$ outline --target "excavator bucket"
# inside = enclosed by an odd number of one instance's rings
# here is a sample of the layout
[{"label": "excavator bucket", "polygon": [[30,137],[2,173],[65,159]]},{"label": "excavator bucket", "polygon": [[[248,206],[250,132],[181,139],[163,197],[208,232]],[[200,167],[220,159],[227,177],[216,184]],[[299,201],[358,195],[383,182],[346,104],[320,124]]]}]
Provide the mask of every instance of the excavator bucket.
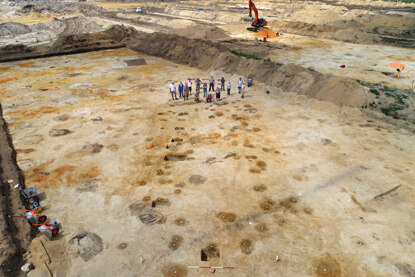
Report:
[{"label": "excavator bucket", "polygon": [[253,17],[247,16],[249,17],[245,17],[241,18],[244,20],[242,21],[251,22],[253,21]]},{"label": "excavator bucket", "polygon": [[247,30],[253,32],[258,32],[260,29],[261,28],[255,27],[248,27]]}]

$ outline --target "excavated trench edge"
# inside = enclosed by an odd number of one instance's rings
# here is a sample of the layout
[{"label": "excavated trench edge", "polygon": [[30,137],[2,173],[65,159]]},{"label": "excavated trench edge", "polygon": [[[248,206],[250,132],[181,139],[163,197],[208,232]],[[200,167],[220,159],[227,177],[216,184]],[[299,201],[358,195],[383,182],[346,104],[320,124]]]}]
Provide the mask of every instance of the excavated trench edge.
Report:
[{"label": "excavated trench edge", "polygon": [[75,54],[104,50],[117,49],[126,47],[125,43],[117,45],[109,46],[94,47],[88,48],[82,48],[74,49],[66,51],[60,51],[54,52],[40,53],[24,55],[16,57],[8,58],[9,57],[1,58],[0,59],[0,63],[24,60],[42,58],[58,56],[72,55]]},{"label": "excavated trench edge", "polygon": [[[22,255],[27,250],[23,249],[28,246],[30,242],[32,233],[30,225],[25,220],[21,222],[23,219],[15,216],[21,213],[19,209],[20,207],[24,207],[23,201],[23,197],[20,192],[25,188],[25,182],[24,175],[17,163],[17,156],[7,124],[3,117],[3,111],[0,103],[0,122],[1,126],[0,131],[0,147],[4,149],[0,149],[0,168],[1,184],[2,202],[0,207],[2,214],[2,220],[4,221],[5,229],[0,231],[9,236],[4,239],[9,239],[15,248],[8,256],[4,262],[0,266],[0,268],[4,276],[19,276],[22,274],[19,269],[23,262],[22,259]],[[11,184],[6,183],[7,179],[11,175],[17,176],[19,179]],[[5,172],[4,164],[9,162],[9,172]],[[16,190],[14,187],[17,183],[21,185]],[[16,222],[20,223],[18,228]]]},{"label": "excavated trench edge", "polygon": [[[52,44],[43,49],[21,46],[20,53],[17,46],[3,47],[0,52],[4,52],[3,61],[8,61],[65,55],[93,51],[126,47],[137,52],[162,58],[176,63],[206,70],[222,70],[227,73],[250,77],[268,86],[282,90],[333,103],[339,106],[350,106],[360,108],[368,105],[368,98],[363,87],[355,81],[347,78],[333,76],[311,71],[303,67],[291,64],[282,66],[270,61],[260,60],[254,60],[231,54],[232,47],[228,47],[218,42],[190,38],[164,33],[139,33],[134,29],[114,24],[114,29],[108,33],[102,32],[76,36],[61,37],[58,41],[62,44]],[[337,94],[331,94],[334,89]]]}]

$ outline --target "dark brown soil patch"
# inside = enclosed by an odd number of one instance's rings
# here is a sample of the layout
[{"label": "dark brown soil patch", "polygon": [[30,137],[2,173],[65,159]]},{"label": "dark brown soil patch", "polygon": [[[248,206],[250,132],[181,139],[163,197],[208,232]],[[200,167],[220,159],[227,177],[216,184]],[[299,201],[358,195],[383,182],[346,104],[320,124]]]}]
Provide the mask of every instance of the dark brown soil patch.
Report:
[{"label": "dark brown soil patch", "polygon": [[236,215],[232,213],[222,212],[221,212],[217,214],[217,217],[224,222],[228,223],[229,222],[234,222],[236,219]]},{"label": "dark brown soil patch", "polygon": [[289,197],[285,199],[284,199],[279,202],[280,205],[286,209],[290,209],[293,208],[294,205],[298,202],[298,198],[294,197]]},{"label": "dark brown soil patch", "polygon": [[269,199],[267,199],[260,203],[260,205],[259,205],[262,210],[266,212],[271,212],[273,210],[275,203],[273,200]]},{"label": "dark brown soil patch", "polygon": [[167,161],[184,161],[187,157],[187,155],[181,154],[167,154],[169,155],[165,155],[164,160]]},{"label": "dark brown soil patch", "polygon": [[209,245],[207,247],[203,248],[203,250],[207,257],[213,258],[216,257],[220,257],[220,252],[216,244],[214,243],[209,243]]},{"label": "dark brown soil patch", "polygon": [[181,265],[169,265],[162,269],[163,275],[165,277],[183,277],[187,276],[188,271],[187,267],[185,267]]},{"label": "dark brown soil patch", "polygon": [[326,257],[320,259],[318,264],[317,266],[316,273],[318,277],[338,277],[342,276],[341,271],[341,265],[337,262],[338,261],[328,254],[327,253]]},{"label": "dark brown soil patch", "polygon": [[244,239],[240,241],[240,246],[242,253],[247,254],[251,254],[253,249],[253,244],[251,240],[249,239]]},{"label": "dark brown soil patch", "polygon": [[186,223],[186,219],[182,218],[178,218],[174,221],[177,226],[184,226]]},{"label": "dark brown soil patch", "polygon": [[264,232],[268,231],[268,229],[266,225],[262,223],[261,224],[257,224],[255,227],[255,229],[259,232]]},{"label": "dark brown soil patch", "polygon": [[118,245],[117,246],[118,249],[122,250],[127,248],[128,247],[128,243],[122,242],[124,243],[121,243]]},{"label": "dark brown soil patch", "polygon": [[102,144],[91,144],[83,146],[83,150],[84,150],[90,153],[91,154],[95,154],[101,152],[104,147]]},{"label": "dark brown soil patch", "polygon": [[129,66],[134,66],[147,65],[146,61],[143,59],[135,59],[131,60],[125,60],[124,62]]},{"label": "dark brown soil patch", "polygon": [[71,131],[66,129],[54,129],[50,130],[49,134],[54,137],[67,135],[71,133]]},{"label": "dark brown soil patch", "polygon": [[174,235],[171,240],[169,244],[169,248],[173,250],[173,251],[178,249],[179,248],[181,243],[183,240],[183,238],[182,237],[178,235]]}]

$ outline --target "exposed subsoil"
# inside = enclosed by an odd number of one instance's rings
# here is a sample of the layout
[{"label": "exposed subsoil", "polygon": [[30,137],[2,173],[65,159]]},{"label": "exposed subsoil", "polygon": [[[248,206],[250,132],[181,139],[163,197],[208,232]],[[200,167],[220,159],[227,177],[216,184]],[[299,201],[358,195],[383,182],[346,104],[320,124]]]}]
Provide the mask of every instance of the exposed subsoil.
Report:
[{"label": "exposed subsoil", "polygon": [[36,46],[28,46],[20,44],[16,45],[8,45],[0,48],[0,62],[52,56],[63,55],[99,50],[120,48],[126,46],[126,41],[133,36],[137,34],[136,30],[132,28],[126,28],[123,26],[117,25],[106,31],[88,34],[84,34],[63,36],[53,42]]},{"label": "exposed subsoil", "polygon": [[[145,54],[161,57],[174,62],[188,65],[202,69],[221,70],[228,73],[237,73],[243,76],[248,76],[271,87],[278,88],[284,91],[291,91],[321,100],[328,101],[341,106],[362,107],[368,105],[371,99],[363,87],[355,81],[344,78],[322,74],[296,65],[279,65],[271,61],[250,59],[233,54],[229,51],[243,49],[249,53],[250,49],[254,49],[253,54],[261,53],[263,57],[270,51],[277,47],[263,46],[259,43],[236,41],[232,44],[228,43],[213,42],[209,40],[193,39],[182,36],[162,33],[139,33],[132,28],[126,28],[122,26],[114,26],[109,31],[91,34],[65,36],[48,45],[28,47],[22,45],[14,46],[7,46],[0,49],[4,61],[69,54],[113,48],[124,47],[129,40],[128,47]],[[204,31],[209,34],[211,29]],[[336,93],[332,94],[335,89]]]},{"label": "exposed subsoil", "polygon": [[[186,78],[192,74],[205,74],[206,81],[212,71],[216,74],[223,74],[234,82],[241,76],[253,78],[255,85],[252,89],[254,97],[246,100],[261,107],[270,122],[275,118],[266,113],[274,110],[277,103],[271,101],[275,106],[268,106],[259,95],[267,93],[278,97],[285,104],[280,107],[282,112],[277,114],[281,124],[286,125],[285,130],[281,130],[279,126],[275,127],[277,131],[260,137],[256,143],[252,144],[249,137],[239,144],[245,148],[241,152],[254,148],[257,143],[261,144],[263,139],[272,140],[272,145],[281,143],[279,139],[273,137],[275,132],[280,136],[287,136],[285,144],[282,148],[295,149],[294,156],[305,149],[314,138],[319,137],[319,143],[325,147],[332,147],[330,151],[309,152],[309,156],[320,156],[327,152],[329,156],[324,163],[333,161],[333,153],[340,149],[338,156],[343,155],[349,150],[358,148],[368,156],[380,149],[387,149],[387,151],[380,151],[378,156],[370,158],[380,164],[371,170],[377,170],[376,175],[386,172],[389,176],[388,182],[381,188],[373,185],[373,191],[362,191],[363,184],[357,186],[341,184],[342,190],[338,197],[346,192],[346,186],[351,195],[351,200],[366,217],[376,218],[377,212],[374,208],[389,214],[389,225],[394,214],[405,210],[405,216],[411,217],[408,206],[412,204],[405,197],[409,198],[413,190],[409,184],[413,178],[409,169],[413,165],[405,155],[413,151],[412,141],[406,131],[415,132],[414,124],[414,102],[413,91],[385,86],[379,83],[371,83],[317,72],[313,69],[293,64],[284,65],[269,57],[279,51],[306,51],[304,47],[277,41],[278,37],[272,36],[273,42],[267,44],[252,40],[238,38],[231,29],[241,27],[228,24],[241,23],[241,14],[248,10],[239,2],[161,1],[142,1],[143,11],[139,16],[135,11],[136,3],[114,3],[108,2],[86,3],[46,1],[37,1],[14,3],[10,2],[1,6],[0,29],[0,62],[15,61],[36,58],[59,56],[99,50],[122,48],[126,47],[135,51],[138,56],[127,49],[119,49],[120,52],[102,52],[105,58],[101,60],[101,56],[91,53],[93,57],[100,56],[89,62],[109,66],[102,61],[116,58],[116,62],[104,72],[99,76],[94,76],[100,69],[92,71],[87,65],[75,72],[64,67],[65,77],[62,82],[77,98],[89,101],[88,97],[96,97],[106,101],[112,113],[117,114],[127,113],[129,117],[141,118],[140,107],[131,107],[122,99],[126,89],[129,98],[138,103],[149,101],[154,110],[147,119],[152,121],[151,128],[141,126],[141,132],[148,134],[145,147],[129,141],[131,148],[140,158],[130,157],[133,164],[139,163],[143,167],[157,167],[149,161],[156,155],[164,169],[156,168],[154,173],[145,172],[146,180],[142,180],[142,172],[133,167],[127,169],[133,171],[134,179],[127,174],[123,181],[127,180],[128,186],[134,188],[135,196],[141,198],[128,206],[131,216],[136,217],[138,222],[148,226],[162,226],[166,221],[166,214],[169,218],[172,212],[163,212],[169,207],[180,203],[170,198],[177,197],[192,186],[202,188],[206,181],[209,185],[217,172],[206,177],[202,176],[204,171],[197,172],[185,180],[189,185],[176,175],[167,180],[163,178],[171,174],[170,168],[184,163],[192,168],[192,160],[196,158],[207,167],[226,163],[225,159],[238,161],[243,155],[239,153],[219,153],[218,157],[208,156],[202,161],[198,155],[192,155],[193,149],[201,146],[209,148],[206,152],[213,153],[218,150],[211,146],[219,142],[222,152],[238,145],[237,140],[227,141],[254,131],[256,137],[263,131],[268,131],[268,125],[250,129],[248,121],[251,120],[260,125],[265,122],[260,121],[261,114],[255,114],[262,109],[253,108],[247,103],[243,111],[248,113],[248,117],[234,114],[228,119],[236,122],[228,134],[209,133],[205,136],[188,134],[189,130],[184,131],[184,127],[176,127],[175,131],[180,137],[156,139],[150,136],[163,136],[158,129],[171,128],[163,121],[168,121],[164,109],[170,109],[167,113],[178,116],[178,122],[189,120],[192,132],[200,127],[200,123],[187,119],[188,114],[194,111],[196,115],[205,113],[226,107],[236,113],[241,110],[240,103],[232,102],[230,97],[198,112],[198,108],[192,108],[195,103],[185,105],[181,103],[155,104],[154,99],[142,95],[136,96],[137,91],[144,93],[155,93],[157,101],[161,101],[160,87],[154,88],[154,77],[156,73],[158,82],[160,73],[165,78]],[[269,25],[273,35],[276,30],[323,40],[327,39],[364,45],[389,45],[410,48],[415,48],[415,22],[414,7],[408,4],[396,4],[380,1],[280,1],[276,2],[264,1],[256,1],[262,16],[269,18]],[[15,151],[7,124],[3,118],[2,109],[0,104],[0,164],[1,198],[0,211],[2,215],[0,219],[0,263],[2,274],[6,276],[18,276],[23,274],[18,270],[22,263],[21,256],[29,246],[31,229],[28,223],[21,217],[16,217],[23,206],[20,192],[24,187],[24,175],[17,164]],[[59,215],[64,222],[74,224],[67,227],[71,236],[68,247],[64,238],[47,243],[56,258],[51,265],[57,272],[76,272],[77,269],[70,269],[70,260],[79,257],[92,268],[95,257],[99,256],[101,265],[108,264],[102,258],[102,251],[109,261],[113,259],[106,250],[113,239],[119,235],[111,229],[102,235],[103,226],[95,226],[94,232],[85,231],[79,226],[73,227],[79,222],[71,222],[66,213],[61,213],[62,207],[55,209],[60,204],[56,199],[50,201],[57,206],[51,208],[51,212]],[[61,193],[52,189],[52,177],[57,180],[57,186],[65,189],[67,193],[77,196],[79,194],[94,196],[96,203],[103,203],[99,197],[103,186],[110,191],[106,197],[107,201],[116,191],[110,184],[119,184],[117,179],[107,182],[114,177],[106,176],[107,179],[101,179],[101,168],[105,163],[98,165],[87,172],[75,173],[61,173],[78,170],[75,166],[65,164],[58,168],[40,162],[40,156],[33,163],[39,163],[50,171],[55,170],[46,183],[39,184],[56,196]],[[367,243],[355,237],[345,239],[345,232],[337,240],[343,239],[343,249],[336,251],[335,257],[327,253],[320,253],[320,260],[316,262],[316,257],[306,256],[304,260],[313,264],[307,264],[306,274],[320,276],[342,276],[351,272],[361,272],[365,271],[357,268],[357,263],[343,251],[354,239],[361,248]],[[227,224],[228,231],[237,233],[240,250],[245,256],[265,249],[267,245],[261,245],[261,239],[256,240],[259,246],[249,239],[240,236],[235,230],[254,219],[258,219],[255,228],[257,232],[267,234],[269,225],[260,222],[258,212],[249,211],[243,218],[238,218],[234,213],[220,212],[213,216]],[[406,247],[413,242],[413,232],[408,232],[407,223],[403,218],[399,236],[405,243],[403,249],[409,253],[402,259],[387,254],[376,257],[376,263],[388,270],[398,272],[404,276],[412,276],[414,271],[407,260],[411,253]],[[8,94],[1,102],[7,103],[12,115],[10,119],[14,126],[14,132],[18,128],[16,141],[26,147],[20,139],[27,135],[19,129],[26,124],[25,120],[36,122],[35,114],[24,119],[27,114],[25,108],[19,107],[21,118],[13,110],[15,104],[10,104],[10,98],[14,98],[12,85],[23,85],[13,77],[0,79],[0,84],[4,84]],[[276,231],[286,224],[286,219],[278,217],[283,209],[282,217],[288,212],[297,214],[295,207],[300,198],[288,197],[276,202],[270,198],[260,200],[259,207],[266,214],[273,215],[277,221]],[[86,155],[103,157],[113,159],[113,153],[108,154],[108,151],[115,152],[122,148],[114,141],[107,145],[88,140],[77,150],[64,152],[69,161]],[[340,138],[331,130],[325,131],[349,146],[346,151],[341,143],[333,143],[333,139],[321,138],[322,133],[314,133],[315,126],[306,132],[301,128],[286,131],[292,127],[291,117],[306,127],[308,120],[320,128],[326,128],[325,121],[333,128],[340,128]],[[41,125],[39,129],[56,139],[60,139],[77,135],[71,126],[58,127],[72,118],[66,114],[57,116],[54,120],[59,124],[44,131]],[[250,176],[267,172],[267,163],[275,163],[275,157],[269,158],[266,162],[257,158],[257,151],[244,156],[246,160],[256,165],[248,169]],[[115,73],[116,79],[104,86],[88,83],[91,77],[86,78],[85,72],[97,79],[107,76],[108,72],[121,68],[126,74]],[[184,276],[189,273],[182,265],[170,264],[162,269],[164,276]],[[350,164],[364,161],[363,157],[350,158],[347,163],[336,156],[336,166],[325,168],[324,172],[343,170]],[[347,171],[326,180],[321,180],[324,184],[316,186],[317,193],[340,181],[346,176],[353,175]],[[185,246],[181,245],[183,237],[171,234],[169,248],[176,253],[180,252],[181,247],[190,247],[185,237]],[[39,169],[31,165],[31,158],[20,160],[25,166],[33,183],[39,179]],[[167,192],[152,185],[154,175],[158,184],[167,186],[175,181],[183,181],[174,186],[174,192],[169,199],[162,195]],[[220,255],[215,243],[204,242],[209,246],[203,248],[202,252],[215,262]],[[378,239],[374,232],[380,232],[386,238],[392,231],[370,226],[374,229],[371,237],[362,231],[361,235],[374,245]],[[100,136],[113,131],[124,118],[114,117],[105,130],[95,130]],[[293,179],[297,182],[309,180],[305,173],[308,169],[306,165],[300,170],[298,166],[294,169],[303,173],[294,174]],[[119,241],[117,251],[127,249],[130,243],[137,248],[143,247],[128,237],[129,242]],[[209,115],[209,120],[217,120],[228,113],[218,111]],[[133,76],[137,74],[145,76],[137,86],[131,86]],[[153,199],[149,196],[141,195],[148,186],[152,188],[144,192],[150,194],[156,191],[162,196]],[[35,252],[43,251],[38,240],[32,242],[31,249]],[[99,116],[89,119],[95,123],[107,123],[108,118]],[[127,207],[120,208],[119,199],[112,200],[119,213],[126,213]],[[44,114],[56,113],[59,109],[73,112],[71,108],[59,106]],[[177,226],[187,226],[188,222],[181,217],[175,220]],[[65,96],[67,100],[64,105],[76,105],[79,100],[74,100],[69,96]],[[267,192],[267,187],[262,184],[254,187],[255,192]],[[365,200],[363,204],[354,197],[355,191],[360,191]],[[326,217],[335,216],[339,204],[332,204],[331,215],[325,214]],[[123,83],[118,96],[118,86],[113,88],[107,93],[108,87],[118,82]],[[64,84],[68,78],[81,78],[82,82]],[[304,109],[308,115],[293,115],[296,108]],[[294,267],[284,264],[284,271],[287,267],[289,273],[299,273],[291,268],[299,268],[298,264]],[[345,121],[337,114],[339,110],[339,106],[345,106],[340,110],[347,115]],[[304,206],[303,211],[307,216],[313,214],[313,209]],[[65,187],[76,181],[80,186],[72,190]],[[135,268],[135,272],[151,267],[143,260],[144,267]],[[288,244],[298,237],[281,237]],[[79,110],[74,112],[82,114],[88,113],[83,106],[79,106]],[[33,259],[37,263],[44,263],[44,255]],[[399,249],[392,240],[386,240],[394,250]],[[305,246],[313,248],[321,246],[317,241]],[[50,72],[42,72],[37,78],[41,81]],[[202,235],[195,240],[201,240],[210,235],[203,230]],[[286,188],[282,185],[277,191],[275,187],[273,197]],[[333,114],[341,124],[331,125]],[[356,171],[367,170],[373,164],[362,166]],[[130,27],[111,24],[120,22],[128,23]],[[177,67],[187,73],[179,75],[175,72]],[[257,39],[267,35],[260,32],[254,35]],[[408,143],[401,145],[398,138],[404,138]],[[130,118],[124,131],[129,130],[132,119]],[[156,123],[154,118],[161,116],[162,123]],[[52,143],[57,151],[64,146]],[[264,146],[262,149],[266,156],[270,149]],[[401,186],[398,182],[404,182],[403,191],[397,191]],[[35,148],[41,152],[43,146],[35,144]],[[174,152],[182,147],[186,148],[186,152]],[[146,152],[147,157],[140,157],[144,147]],[[364,181],[368,180],[369,185],[373,180],[363,175]],[[154,70],[153,66],[162,68],[157,74]],[[362,180],[357,177],[352,181],[359,184]],[[378,192],[387,188],[386,192],[374,195],[374,191]],[[349,109],[348,107],[362,108],[363,116],[358,109]],[[54,105],[59,100],[53,99],[48,101]],[[293,136],[297,140],[296,144],[291,146]],[[388,208],[379,203],[385,199]],[[153,57],[160,57],[167,61],[158,61]],[[370,144],[377,144],[380,148],[371,148]],[[131,151],[123,151],[124,155],[129,156]],[[41,87],[40,91],[48,91],[49,88]],[[280,150],[274,150],[275,155],[280,155]],[[293,228],[290,233],[298,232],[297,228]],[[31,153],[23,151],[21,157]],[[85,213],[83,216],[95,224]],[[45,268],[34,272],[47,272]],[[89,130],[85,132],[85,137],[90,136]],[[166,153],[160,154],[165,148],[169,149]],[[32,70],[29,60],[28,73]],[[368,224],[361,216],[361,223]],[[158,256],[157,259],[164,261],[164,257]],[[375,270],[376,266],[371,263],[371,269]],[[33,84],[24,88],[31,90]],[[14,69],[14,64],[5,70]],[[10,179],[14,181],[9,184],[5,181]],[[297,191],[296,187],[292,186],[292,192]],[[129,272],[129,269],[122,268],[123,272]],[[389,212],[389,206],[396,210]],[[133,141],[138,133],[133,133]],[[392,155],[388,155],[394,151],[400,151]],[[223,181],[230,176],[222,176]],[[350,263],[356,267],[346,267]],[[80,63],[84,60],[75,57]],[[315,168],[314,160],[310,167]],[[49,69],[54,72],[55,65]],[[126,159],[122,159],[119,164],[124,163]],[[78,203],[64,202],[68,205]],[[40,135],[39,142],[45,137]],[[208,154],[200,151],[201,156]],[[117,134],[118,138],[126,134]],[[356,169],[348,168],[352,173]],[[355,133],[355,128],[362,132]],[[399,180],[392,179],[399,175]],[[323,217],[318,217],[313,224]],[[273,168],[280,169],[279,164]],[[161,152],[148,153],[154,150]],[[245,259],[238,257],[239,262]],[[151,272],[157,269],[152,266]],[[7,22],[10,18],[15,22]],[[154,56],[150,58],[142,54]],[[99,106],[103,102],[95,102]],[[156,117],[155,109],[159,109]],[[354,129],[346,126],[354,125]],[[358,144],[350,144],[356,140]],[[402,204],[394,204],[399,200]],[[350,225],[344,224],[343,229]],[[56,66],[60,64],[59,57]],[[194,209],[187,214],[193,214]],[[286,249],[280,248],[280,253]],[[124,63],[129,69],[125,70]],[[48,161],[53,165],[54,160]],[[336,247],[332,246],[327,252]],[[22,149],[31,151],[36,149]],[[322,236],[318,240],[327,238]],[[383,262],[385,255],[387,262]],[[34,93],[35,98],[40,96]],[[73,141],[74,145],[80,142]],[[138,229],[136,222],[134,228]],[[362,230],[368,226],[363,225]],[[177,256],[183,258],[184,254]],[[90,88],[94,89],[93,95]],[[120,60],[119,54],[124,60]],[[119,106],[116,110],[113,106]],[[312,118],[316,112],[316,118]],[[287,178],[281,175],[277,177]],[[311,201],[315,206],[319,205]],[[223,130],[222,124],[219,129]],[[79,265],[78,259],[75,264]],[[358,225],[360,221],[353,224]],[[49,83],[53,83],[52,78]],[[353,215],[357,218],[357,213]]]},{"label": "exposed subsoil", "polygon": [[[414,150],[412,134],[379,120],[369,118],[354,108],[337,106],[293,93],[265,94],[266,86],[258,81],[248,88],[246,98],[242,99],[235,89],[239,74],[228,74],[220,70],[199,69],[121,48],[73,55],[4,63],[0,64],[4,76],[2,85],[5,114],[18,154],[17,158],[28,183],[36,185],[48,197],[41,203],[47,207],[45,214],[62,224],[62,235],[50,242],[40,235],[30,245],[36,267],[28,276],[40,276],[49,274],[45,262],[54,275],[80,276],[117,274],[123,276],[210,276],[209,271],[186,268],[188,265],[237,266],[235,270],[222,273],[231,276],[327,276],[327,271],[334,276],[386,275],[398,277],[413,271],[413,191],[414,175],[412,171]],[[167,91],[170,82],[197,76],[207,81],[211,75],[224,77],[233,84],[231,95],[213,104],[185,100],[171,101]],[[50,263],[41,242],[51,256]],[[144,61],[131,66],[128,61]]]},{"label": "exposed subsoil", "polygon": [[[296,65],[279,65],[271,61],[263,60],[250,59],[233,54],[228,50],[232,50],[221,44],[203,40],[193,39],[166,34],[154,33],[150,34],[142,33],[137,35],[136,39],[131,40],[128,47],[139,52],[154,56],[158,56],[176,63],[188,65],[202,69],[218,70],[222,70],[227,73],[239,74],[243,76],[248,76],[271,87],[278,88],[284,91],[288,91],[306,95],[306,96],[330,102],[342,106],[361,107],[367,105],[372,97],[366,93],[365,89],[355,81],[350,79],[322,74]],[[159,39],[162,35],[163,39]]]}]

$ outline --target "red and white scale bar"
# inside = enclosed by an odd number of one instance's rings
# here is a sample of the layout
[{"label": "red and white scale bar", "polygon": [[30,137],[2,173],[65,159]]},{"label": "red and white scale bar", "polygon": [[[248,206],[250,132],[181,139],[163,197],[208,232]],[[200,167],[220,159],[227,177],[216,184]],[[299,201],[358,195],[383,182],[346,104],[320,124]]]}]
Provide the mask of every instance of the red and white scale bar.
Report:
[{"label": "red and white scale bar", "polygon": [[203,269],[203,268],[206,269],[234,269],[237,267],[232,267],[216,266],[188,266],[188,268],[196,269],[200,269],[198,268]]}]

